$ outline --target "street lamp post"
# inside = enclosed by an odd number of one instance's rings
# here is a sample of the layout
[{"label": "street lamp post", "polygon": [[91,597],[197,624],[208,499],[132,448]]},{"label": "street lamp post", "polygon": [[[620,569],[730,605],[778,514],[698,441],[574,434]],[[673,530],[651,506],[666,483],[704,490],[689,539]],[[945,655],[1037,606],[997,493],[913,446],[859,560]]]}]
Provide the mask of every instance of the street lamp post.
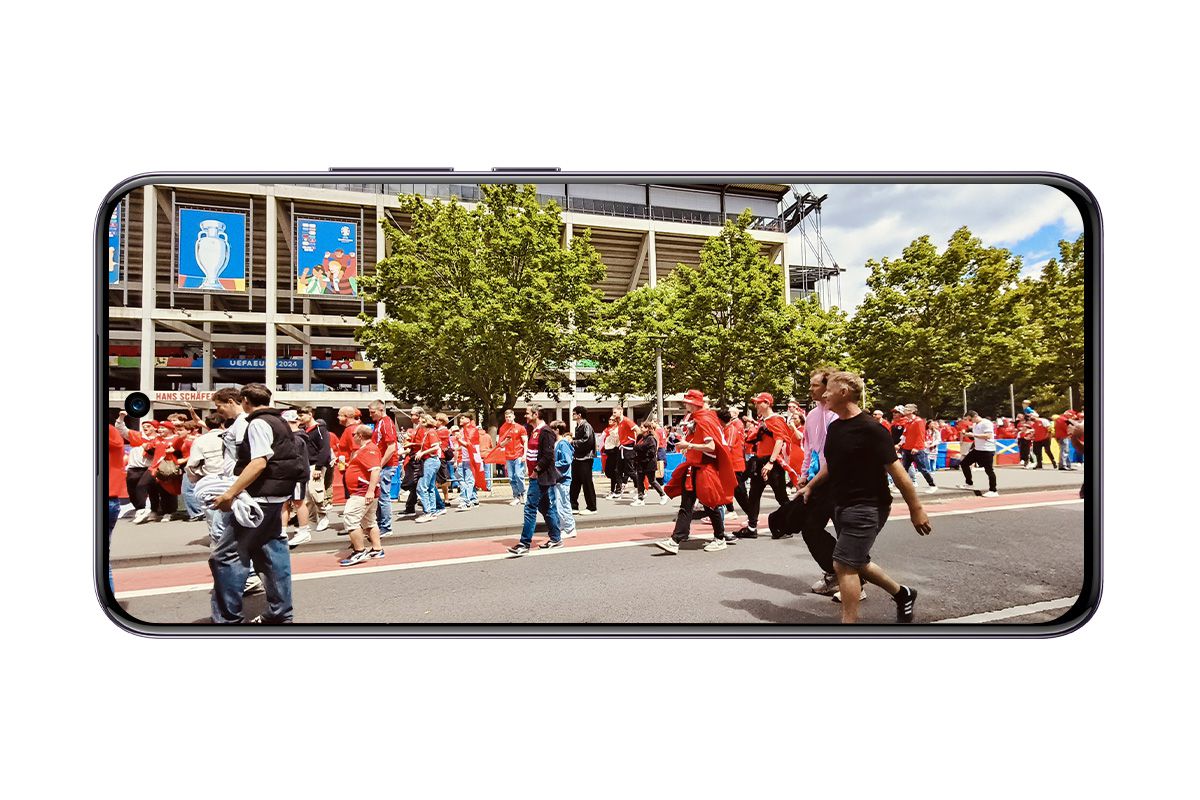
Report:
[{"label": "street lamp post", "polygon": [[663,377],[662,346],[666,339],[666,336],[662,334],[653,334],[648,337],[656,343],[656,387],[657,409],[657,420],[659,425],[665,424],[663,390]]}]

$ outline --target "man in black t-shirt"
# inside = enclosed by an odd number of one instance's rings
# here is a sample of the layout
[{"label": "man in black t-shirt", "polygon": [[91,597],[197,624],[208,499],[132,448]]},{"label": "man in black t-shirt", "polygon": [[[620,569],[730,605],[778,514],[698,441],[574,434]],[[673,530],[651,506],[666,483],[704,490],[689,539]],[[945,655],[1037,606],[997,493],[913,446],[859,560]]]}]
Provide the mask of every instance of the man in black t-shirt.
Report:
[{"label": "man in black t-shirt", "polygon": [[869,415],[863,413],[858,405],[863,393],[863,380],[853,373],[837,372],[829,375],[824,402],[839,417],[828,426],[820,471],[802,490],[806,502],[814,487],[827,482],[834,505],[833,519],[837,535],[833,559],[842,605],[842,623],[857,623],[860,592],[863,580],[881,587],[891,595],[897,604],[897,622],[913,622],[916,591],[895,581],[870,559],[871,547],[888,518],[891,502],[886,477],[890,474],[909,508],[912,522],[919,535],[928,535],[932,530],[912,483],[899,463],[889,433]]}]

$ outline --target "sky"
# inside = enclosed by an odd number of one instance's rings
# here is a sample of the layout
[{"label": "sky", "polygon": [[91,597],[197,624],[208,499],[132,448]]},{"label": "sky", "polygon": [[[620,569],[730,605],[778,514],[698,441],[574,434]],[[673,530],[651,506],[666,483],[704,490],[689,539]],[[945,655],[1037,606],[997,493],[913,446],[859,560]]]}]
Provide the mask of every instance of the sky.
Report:
[{"label": "sky", "polygon": [[[829,194],[822,208],[822,233],[829,249],[842,269],[842,306],[849,312],[858,306],[865,294],[868,271],[864,266],[868,259],[899,258],[904,247],[925,233],[942,249],[955,229],[965,225],[988,246],[1002,246],[1023,257],[1023,275],[1036,275],[1050,258],[1058,258],[1058,240],[1074,240],[1082,231],[1082,217],[1066,195],[1052,187],[1036,185],[938,184],[833,184],[810,186],[817,195]],[[795,265],[800,259],[797,230],[793,232],[789,246],[789,260]]]}]

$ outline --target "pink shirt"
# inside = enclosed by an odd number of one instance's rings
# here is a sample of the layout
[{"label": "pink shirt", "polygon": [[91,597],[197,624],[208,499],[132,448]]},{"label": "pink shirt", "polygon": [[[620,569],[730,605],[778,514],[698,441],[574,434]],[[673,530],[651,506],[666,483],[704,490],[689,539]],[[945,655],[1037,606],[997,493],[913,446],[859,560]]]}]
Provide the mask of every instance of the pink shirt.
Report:
[{"label": "pink shirt", "polygon": [[838,418],[836,413],[829,410],[824,403],[817,403],[806,417],[804,448],[804,459],[800,471],[802,475],[807,475],[810,465],[812,452],[823,456],[823,448],[828,427],[831,422]]}]

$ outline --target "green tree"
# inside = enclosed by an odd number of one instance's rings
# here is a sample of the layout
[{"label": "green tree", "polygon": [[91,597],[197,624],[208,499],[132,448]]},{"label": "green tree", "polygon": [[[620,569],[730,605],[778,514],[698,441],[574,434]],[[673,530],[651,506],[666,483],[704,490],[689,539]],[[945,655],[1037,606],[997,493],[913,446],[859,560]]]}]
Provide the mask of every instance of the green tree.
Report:
[{"label": "green tree", "polygon": [[1034,347],[1040,331],[1031,321],[1032,311],[1025,292],[1019,290],[1020,259],[1003,248],[987,247],[964,226],[953,233],[942,252],[925,235],[906,246],[900,259],[869,260],[868,293],[848,326],[851,356],[870,379],[876,399],[883,405],[914,401],[926,415],[953,415],[961,412],[963,387],[968,387],[981,411],[993,413],[1006,405],[991,408],[1006,396],[1012,376],[1028,371],[1035,358]]},{"label": "green tree", "polygon": [[365,314],[355,337],[382,371],[387,385],[396,396],[434,407],[473,407],[490,413],[497,422],[503,409],[541,389],[554,393],[567,382],[563,367],[584,353],[601,306],[601,295],[593,286],[603,278],[604,267],[586,229],[576,233],[568,249],[562,245],[559,208],[553,203],[540,206],[534,185],[482,185],[480,202],[470,211],[455,200],[444,202],[414,195],[400,196],[401,212],[411,218],[407,230],[383,223],[390,254],[379,263],[376,274],[359,279],[367,302],[384,302],[388,316],[377,320]]},{"label": "green tree", "polygon": [[1037,347],[1037,362],[1024,386],[1026,395],[1042,406],[1057,410],[1065,408],[1069,398],[1073,398],[1077,408],[1083,401],[1085,314],[1084,301],[1085,283],[1084,238],[1082,234],[1073,242],[1063,240],[1059,242],[1060,259],[1052,259],[1044,266],[1039,279],[1023,281],[1022,289],[1026,292],[1034,320],[1040,329]]},{"label": "green tree", "polygon": [[673,394],[700,387],[718,405],[747,402],[754,393],[767,390],[779,396],[795,390],[799,372],[803,372],[801,392],[807,393],[807,370],[821,363],[846,363],[845,314],[821,310],[815,298],[788,304],[784,302],[781,270],[762,254],[760,243],[746,231],[751,219],[748,213],[726,222],[721,232],[703,244],[698,266],[680,265],[653,289],[645,287],[610,306],[604,327],[611,334],[597,342],[594,353],[599,364],[597,390],[619,396],[630,394],[654,395],[656,347],[662,346],[664,366],[664,393]]}]

